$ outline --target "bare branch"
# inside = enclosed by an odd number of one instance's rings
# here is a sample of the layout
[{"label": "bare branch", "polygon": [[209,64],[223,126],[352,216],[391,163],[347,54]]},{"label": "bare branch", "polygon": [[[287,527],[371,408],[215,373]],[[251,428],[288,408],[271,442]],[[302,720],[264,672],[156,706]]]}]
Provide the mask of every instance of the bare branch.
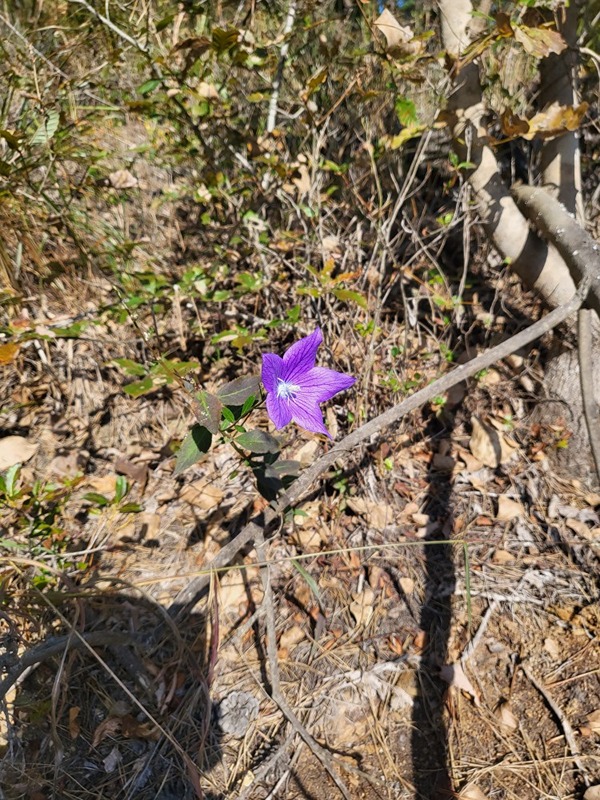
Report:
[{"label": "bare branch", "polygon": [[564,208],[559,202],[543,189],[523,185],[514,188],[513,193],[519,205],[535,226],[553,243],[567,265],[573,279],[578,286],[584,277],[589,278],[591,295],[588,303],[600,315],[600,247],[594,240]]},{"label": "bare branch", "polygon": [[586,280],[575,295],[564,305],[555,309],[537,322],[500,344],[468,362],[459,366],[436,381],[379,415],[348,435],[307,469],[291,486],[266,512],[250,521],[234,539],[225,546],[200,575],[178,594],[169,610],[171,615],[180,617],[191,610],[210,582],[211,574],[227,566],[244,547],[255,541],[256,535],[268,529],[288,507],[293,506],[305,497],[319,478],[340,457],[347,463],[349,455],[365,442],[378,436],[384,430],[399,422],[403,417],[454,386],[537,339],[564,321],[580,307],[589,290],[589,281]]}]

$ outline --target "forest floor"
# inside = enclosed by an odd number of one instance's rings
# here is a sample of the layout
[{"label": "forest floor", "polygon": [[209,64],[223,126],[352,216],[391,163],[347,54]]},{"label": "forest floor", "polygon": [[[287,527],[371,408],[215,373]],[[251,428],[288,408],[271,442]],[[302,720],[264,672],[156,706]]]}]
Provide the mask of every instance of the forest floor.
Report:
[{"label": "forest floor", "polygon": [[[517,354],[428,406],[339,463],[267,540],[271,596],[265,598],[256,549],[250,546],[217,575],[189,614],[176,615],[177,595],[265,504],[237,453],[218,442],[202,461],[174,478],[175,450],[193,420],[185,394],[175,383],[132,397],[122,391],[140,365],[153,363],[153,348],[170,358],[198,362],[204,388],[260,370],[260,352],[283,349],[319,324],[325,333],[320,362],[358,375],[356,389],[330,403],[325,415],[334,439],[453,366],[439,334],[441,313],[423,285],[423,315],[404,321],[397,292],[382,306],[373,274],[362,283],[369,309],[320,297],[303,304],[301,321],[265,329],[265,320],[282,317],[296,303],[276,258],[291,258],[285,241],[263,248],[249,223],[245,232],[245,271],[263,270],[266,287],[210,305],[193,299],[176,282],[200,263],[208,275],[213,257],[177,200],[177,178],[141,155],[124,157],[144,141],[144,131],[133,126],[103,144],[114,153],[114,170],[127,166],[135,181],[127,189],[108,185],[89,215],[137,238],[137,270],[164,276],[170,303],[159,307],[158,295],[129,306],[105,275],[68,270],[56,281],[30,292],[12,329],[34,334],[2,345],[0,458],[3,464],[22,462],[16,495],[3,507],[0,624],[5,703],[0,725],[0,796],[6,800],[147,800],[305,798],[334,797],[338,791],[322,761],[291,727],[271,693],[271,669],[265,643],[265,606],[275,610],[281,690],[305,730],[327,750],[350,798],[576,798],[600,779],[600,493],[563,470],[556,456],[568,443],[568,418],[549,430],[531,422],[530,412],[540,398],[545,345]],[[483,260],[474,269],[469,305],[452,343],[456,361],[523,326],[543,310],[513,279]],[[282,454],[307,466],[330,446],[327,441],[289,425]],[[320,245],[338,265],[357,244],[330,237]],[[221,257],[235,276],[235,251]],[[257,425],[270,428],[265,412],[258,411]],[[155,204],[157,191],[174,198]]]}]

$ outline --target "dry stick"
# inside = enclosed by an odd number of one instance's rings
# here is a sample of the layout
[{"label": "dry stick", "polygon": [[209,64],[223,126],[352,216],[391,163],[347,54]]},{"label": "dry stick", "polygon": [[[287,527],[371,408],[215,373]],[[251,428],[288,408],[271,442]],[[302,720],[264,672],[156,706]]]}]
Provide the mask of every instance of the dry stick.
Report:
[{"label": "dry stick", "polygon": [[590,780],[586,769],[580,757],[580,752],[575,737],[574,732],[569,722],[564,713],[549,694],[545,686],[536,679],[526,664],[520,664],[521,668],[528,679],[531,683],[543,697],[550,708],[558,719],[561,725],[574,762],[582,777],[586,786],[590,786]]},{"label": "dry stick", "polygon": [[244,547],[255,540],[257,533],[263,533],[288,508],[299,502],[309,491],[318,478],[342,455],[347,462],[348,454],[360,445],[401,420],[406,415],[454,386],[532,342],[554,328],[578,310],[587,296],[590,283],[586,277],[575,295],[565,304],[553,310],[540,320],[502,343],[460,366],[371,420],[349,434],[307,469],[300,476],[263,515],[259,515],[249,522],[233,540],[223,547],[203,572],[178,594],[169,610],[171,614],[179,617],[191,609],[210,582],[212,572],[227,566]]},{"label": "dry stick", "polygon": [[592,310],[580,308],[578,312],[578,353],[580,372],[580,377],[584,416],[586,421],[591,449],[594,459],[598,481],[600,481],[600,410],[594,395],[592,332]]},{"label": "dry stick", "polygon": [[270,670],[271,696],[295,731],[324,766],[344,798],[350,800],[350,795],[345,785],[335,770],[334,762],[330,754],[320,745],[314,739],[298,719],[283,695],[281,688],[278,661],[276,637],[276,624],[272,590],[271,586],[263,531],[259,529],[255,538],[255,545],[258,558],[261,565],[260,569],[264,595],[263,600],[267,633],[267,652]]}]

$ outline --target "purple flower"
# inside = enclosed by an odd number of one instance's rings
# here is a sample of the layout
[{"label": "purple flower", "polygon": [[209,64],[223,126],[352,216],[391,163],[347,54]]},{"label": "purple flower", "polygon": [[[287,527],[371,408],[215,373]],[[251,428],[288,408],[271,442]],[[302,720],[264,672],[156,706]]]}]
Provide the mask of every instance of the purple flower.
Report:
[{"label": "purple flower", "polygon": [[330,399],[339,392],[349,388],[356,382],[354,377],[329,369],[315,366],[317,349],[323,340],[321,331],[318,327],[312,334],[294,343],[285,353],[283,358],[273,353],[263,353],[262,374],[262,381],[267,392],[266,402],[268,415],[278,430],[293,421],[307,430],[317,433],[322,433],[332,438],[324,424],[319,404]]}]

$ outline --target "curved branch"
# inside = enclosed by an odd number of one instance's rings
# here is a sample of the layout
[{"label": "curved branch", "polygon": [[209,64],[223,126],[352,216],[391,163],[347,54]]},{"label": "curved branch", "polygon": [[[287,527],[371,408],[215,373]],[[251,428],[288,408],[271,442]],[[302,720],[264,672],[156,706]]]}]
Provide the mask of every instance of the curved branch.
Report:
[{"label": "curved branch", "polygon": [[190,611],[209,585],[212,573],[226,567],[243,548],[254,542],[256,535],[268,529],[286,509],[296,504],[306,496],[319,478],[341,457],[347,462],[350,454],[362,444],[377,436],[384,430],[398,423],[403,417],[454,386],[520,349],[554,328],[579,309],[589,290],[589,281],[585,280],[575,295],[565,304],[555,309],[540,320],[497,346],[458,367],[371,420],[349,434],[308,468],[264,513],[252,519],[232,541],[227,544],[207,566],[202,574],[192,580],[177,596],[168,611],[171,615],[180,618]]}]

